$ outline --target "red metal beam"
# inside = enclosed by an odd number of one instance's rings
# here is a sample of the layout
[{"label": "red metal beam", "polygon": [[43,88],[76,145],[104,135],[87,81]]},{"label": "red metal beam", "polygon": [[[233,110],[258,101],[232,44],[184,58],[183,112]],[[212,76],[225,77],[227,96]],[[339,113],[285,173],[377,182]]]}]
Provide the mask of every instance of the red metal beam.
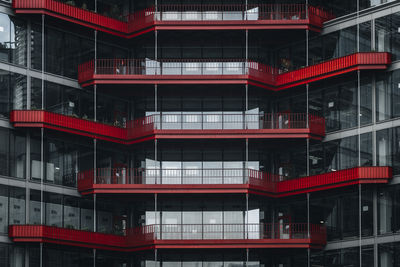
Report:
[{"label": "red metal beam", "polygon": [[[221,225],[150,225],[126,230],[124,235],[106,234],[41,225],[13,225],[9,226],[9,236],[12,241],[17,242],[30,243],[34,242],[60,244],[64,245],[126,252],[159,248],[164,249],[178,248],[183,249],[201,249],[208,248],[212,249],[247,248],[314,248],[321,249],[326,243],[326,228],[321,225],[313,225],[289,223],[291,224],[273,224],[231,225],[227,224]],[[236,234],[235,238],[227,239],[222,237],[226,228],[230,229],[229,234]],[[202,237],[193,235],[192,228],[203,233]],[[163,231],[169,234],[177,234],[173,238],[163,235]],[[249,237],[245,237],[245,227],[249,232]],[[308,228],[310,228],[310,238],[307,237]],[[183,240],[182,235],[188,235]],[[243,236],[242,239],[236,236]]]},{"label": "red metal beam", "polygon": [[[319,32],[322,27],[324,22],[334,18],[331,14],[320,8],[298,4],[287,4],[273,5],[265,4],[245,6],[246,5],[158,5],[156,13],[154,6],[121,18],[121,20],[105,16],[83,8],[74,6],[55,0],[13,0],[13,7],[18,14],[44,14],[121,37],[130,38],[155,30],[232,30],[255,29],[307,29]],[[235,18],[229,19],[229,16],[238,16],[241,18]],[[182,17],[189,15],[193,16],[191,19]],[[178,17],[174,19],[171,15]],[[206,16],[213,16],[209,18]]]},{"label": "red metal beam", "polygon": [[[94,66],[94,61],[87,62],[82,64],[78,67],[78,80],[82,87],[88,86],[96,84],[249,84],[273,91],[278,91],[321,80],[359,70],[379,70],[386,69],[391,63],[391,56],[389,53],[373,52],[363,52],[329,60],[324,62],[292,71],[281,73],[278,69],[259,63],[250,61],[246,62],[242,60],[224,60],[207,62],[207,60],[164,60],[158,61],[130,59],[96,60],[96,66],[97,70],[95,75]],[[196,63],[202,74],[192,75],[183,72],[182,64],[186,64],[187,62]],[[229,68],[222,64],[234,64],[238,69],[238,73],[234,74],[230,73],[224,74]],[[210,73],[209,69],[214,62],[215,74]],[[165,71],[179,73],[175,75],[167,74],[163,74]]]},{"label": "red metal beam", "polygon": [[[152,194],[156,193],[165,194],[241,194],[248,193],[262,195],[276,198],[302,194],[311,192],[320,191],[360,184],[386,184],[393,176],[391,167],[358,167],[354,168],[305,177],[289,179],[281,176],[266,173],[254,170],[235,170],[228,169],[214,170],[210,169],[198,170],[199,180],[201,180],[201,184],[188,184],[187,182],[179,184],[173,184],[167,179],[171,177],[164,177],[164,184],[159,176],[151,176],[151,170],[140,169],[97,169],[95,183],[93,170],[80,172],[78,175],[78,190],[82,195],[99,194]],[[180,170],[168,170],[177,172],[183,180],[193,178],[193,172],[191,177],[185,177],[185,169]],[[223,177],[216,176],[215,173],[222,173],[225,171],[233,174],[221,183]],[[219,185],[215,182],[211,183],[212,179],[219,181]],[[240,176],[233,176],[239,172]]]}]

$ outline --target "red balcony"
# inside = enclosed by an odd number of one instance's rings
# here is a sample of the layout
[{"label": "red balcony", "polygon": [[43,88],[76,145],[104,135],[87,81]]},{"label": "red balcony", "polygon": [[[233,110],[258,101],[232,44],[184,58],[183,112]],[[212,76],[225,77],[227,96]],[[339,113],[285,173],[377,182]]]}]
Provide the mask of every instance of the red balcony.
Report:
[{"label": "red balcony", "polygon": [[391,62],[390,53],[372,52],[366,53],[357,53],[347,56],[326,61],[318,64],[292,71],[286,72],[277,69],[257,62],[241,60],[201,60],[197,59],[163,60],[158,61],[147,59],[98,59],[95,64],[94,60],[81,64],[78,68],[78,81],[83,87],[95,84],[249,84],[270,90],[277,91],[351,72],[359,70],[377,70],[386,69]]},{"label": "red balcony", "polygon": [[63,245],[84,247],[111,250],[120,250],[126,245],[126,238],[123,236],[91,232],[86,231],[38,225],[9,225],[9,237],[15,242],[31,242],[50,243]]},{"label": "red balcony", "polygon": [[334,18],[331,14],[320,8],[298,4],[279,4],[239,5],[158,5],[157,11],[152,7],[134,13],[128,16],[122,16],[118,19],[111,18],[101,14],[88,10],[84,7],[79,7],[68,4],[64,1],[50,0],[13,0],[13,6],[16,13],[25,14],[44,14],[122,37],[129,38],[154,30],[232,30],[255,29],[307,29],[320,32],[324,22]]},{"label": "red balcony", "polygon": [[59,114],[41,110],[17,110],[10,113],[10,121],[14,127],[44,128],[61,131],[74,134],[115,142],[122,143],[126,143],[126,129],[79,118]]},{"label": "red balcony", "polygon": [[67,4],[61,1],[53,0],[12,0],[13,7],[17,14],[44,14],[74,23],[75,23],[101,31],[109,33],[122,37],[126,36],[128,28],[128,23],[120,20],[115,19],[90,11],[84,8]]},{"label": "red balcony", "polygon": [[239,248],[312,248],[321,249],[326,243],[326,228],[322,225],[287,223],[277,223],[275,224],[208,224],[150,225],[126,230],[124,236],[115,235],[38,225],[13,225],[9,227],[9,237],[15,242],[33,242],[52,243],[73,246],[122,251],[126,252],[150,249],[216,249]]},{"label": "red balcony", "polygon": [[212,113],[163,113],[132,121],[128,121],[125,128],[118,127],[74,117],[40,110],[17,110],[10,113],[10,121],[14,127],[33,127],[46,128],[124,144],[130,144],[155,139],[222,139],[263,138],[267,139],[276,138],[282,139],[291,138],[311,138],[319,140],[325,135],[325,119],[313,115],[284,113],[278,114],[252,114],[238,113],[234,114]]},{"label": "red balcony", "polygon": [[281,197],[331,189],[359,184],[386,184],[392,177],[392,169],[388,167],[357,167],[351,169],[343,170],[305,177],[289,179],[282,176],[249,169],[134,169],[125,168],[115,169],[97,169],[96,173],[92,170],[85,171],[78,173],[78,190],[82,195],[97,194],[144,194],[149,193],[176,194],[180,193],[187,194],[208,193],[212,194],[235,193],[249,193],[275,197]]}]

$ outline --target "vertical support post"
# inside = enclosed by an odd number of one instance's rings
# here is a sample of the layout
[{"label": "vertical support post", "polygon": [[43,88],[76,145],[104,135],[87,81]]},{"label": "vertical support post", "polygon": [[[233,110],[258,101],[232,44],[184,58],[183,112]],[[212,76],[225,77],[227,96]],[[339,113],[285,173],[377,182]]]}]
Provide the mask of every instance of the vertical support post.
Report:
[{"label": "vertical support post", "polygon": [[249,248],[246,248],[246,266],[249,266]]},{"label": "vertical support post", "polygon": [[[251,117],[247,112],[249,109],[249,105],[248,101],[249,99],[248,95],[249,93],[248,88],[248,84],[246,84],[245,87],[245,107],[244,118],[243,123],[244,121],[244,128],[242,129],[248,129],[248,124],[250,120],[251,123]],[[246,71],[248,67],[248,65],[247,61],[245,64],[246,66]]]},{"label": "vertical support post", "polygon": [[94,223],[94,232],[97,232],[97,196],[95,193],[93,196],[93,213],[94,221],[93,219]]},{"label": "vertical support post", "polygon": [[25,245],[24,248],[24,256],[25,256],[24,260],[24,264],[26,264],[23,266],[30,267],[29,262],[30,262],[29,255],[30,257],[29,252],[30,245],[29,247],[29,245]]},{"label": "vertical support post", "polygon": [[43,267],[43,244],[41,241],[40,246],[40,261],[39,259],[40,263],[40,267]]},{"label": "vertical support post", "polygon": [[97,139],[93,139],[93,147],[94,151],[93,162],[93,183],[96,184],[97,182]]},{"label": "vertical support post", "polygon": [[307,0],[305,0],[306,8],[305,13],[306,11],[306,19],[310,18],[309,17],[309,14],[308,9],[309,1]]},{"label": "vertical support post", "polygon": [[[161,240],[161,221],[159,224],[158,219],[158,205],[157,207],[158,201],[158,196],[156,192],[154,195],[154,207],[155,225],[154,234],[155,238],[160,238]],[[158,234],[160,234],[160,237],[158,237]],[[161,216],[160,214],[160,218],[161,220]],[[159,231],[160,233],[157,232]]]},{"label": "vertical support post", "polygon": [[95,58],[94,63],[94,74],[97,74],[97,39],[98,33],[96,29],[94,32],[94,60]]},{"label": "vertical support post", "polygon": [[156,247],[154,250],[154,259],[155,263],[154,266],[161,266],[161,264],[158,264],[158,251]]},{"label": "vertical support post", "polygon": [[155,61],[159,60],[158,59],[158,32],[159,31],[155,30],[155,53],[154,58],[155,56]]},{"label": "vertical support post", "polygon": [[[376,239],[379,233],[378,232],[378,192],[377,187],[374,187],[373,196],[373,235],[375,239]],[[374,244],[374,266],[378,266],[378,245],[375,241]]]},{"label": "vertical support post", "polygon": [[[309,126],[309,85],[307,82],[306,87],[306,127],[308,130]],[[306,62],[306,66],[309,66],[309,30],[306,30]],[[306,0],[306,5],[307,15],[308,17],[308,0]]]},{"label": "vertical support post", "polygon": [[25,213],[26,214],[25,219],[26,223],[29,224],[31,223],[29,219],[30,217],[30,209],[29,205],[30,201],[30,193],[29,182],[31,178],[31,167],[30,160],[31,162],[30,155],[31,134],[28,132],[26,134],[26,147],[25,145],[26,153],[26,158],[25,162],[26,170],[25,189],[26,198]]},{"label": "vertical support post", "polygon": [[158,144],[158,140],[156,138],[154,141],[154,147],[155,163],[155,184],[158,184],[158,171],[160,174],[160,184],[162,184],[162,173],[161,164],[162,163],[158,164],[157,153],[158,149],[157,149]]},{"label": "vertical support post", "polygon": [[376,36],[375,29],[375,19],[372,19],[371,22],[371,51],[377,51],[376,43],[375,40]]},{"label": "vertical support post", "polygon": [[[94,33],[94,74],[97,74],[97,30],[95,30]],[[97,86],[95,83],[94,88],[94,120],[96,123],[97,119]]]},{"label": "vertical support post", "polygon": [[244,18],[247,22],[248,18],[248,13],[247,15],[248,11],[247,13],[248,9],[248,0],[246,0],[245,3],[245,14]]},{"label": "vertical support post", "polygon": [[93,267],[96,267],[96,249],[93,249]]},{"label": "vertical support post", "polygon": [[310,238],[310,194],[308,191],[307,196],[307,237]]},{"label": "vertical support post", "polygon": [[246,239],[249,239],[249,228],[248,230],[249,226],[249,196],[247,192],[246,194],[246,223],[245,227]]},{"label": "vertical support post", "polygon": [[45,100],[44,89],[44,81],[45,63],[45,16],[43,13],[42,18],[42,37],[41,35],[42,47],[41,51],[42,53],[42,61],[41,82],[41,109],[43,110],[45,109],[45,105],[44,100]]},{"label": "vertical support post", "polygon": [[[306,160],[307,176],[311,175],[310,174],[310,141],[307,137],[306,142]],[[309,126],[309,85],[307,82],[306,87],[306,127],[308,130]],[[306,49],[305,60],[306,66],[309,66],[309,30],[307,29],[305,33],[306,33],[306,38],[305,51]],[[309,239],[310,237],[310,223],[309,212],[310,205],[309,200],[310,202],[310,196],[308,192],[307,195],[307,235]],[[309,16],[308,11],[308,0],[305,0],[306,18],[308,19]],[[307,252],[307,261],[308,267],[310,267],[310,249],[308,249]]]},{"label": "vertical support post", "polygon": [[[41,128],[41,168],[40,166],[41,172],[40,192],[41,198],[40,196],[41,202],[41,215],[40,222],[42,226],[44,223],[44,193],[43,191],[44,187],[43,183],[44,177],[44,128]],[[45,109],[45,105],[44,101],[45,97],[44,92],[44,81],[45,61],[45,57],[44,59],[45,53],[45,16],[43,13],[42,18],[42,65],[41,80],[41,109],[43,110]],[[43,243],[40,243],[40,267],[44,266],[43,265]]]},{"label": "vertical support post", "polygon": [[[307,196],[307,236],[309,240],[311,238],[310,231],[310,194],[308,191]],[[307,250],[307,266],[310,267],[311,265],[311,251],[309,247]]]},{"label": "vertical support post", "polygon": [[[372,76],[372,104],[373,102],[372,109],[372,123],[375,125],[377,121],[376,110],[376,104],[375,106],[376,100],[376,77],[374,73]],[[372,134],[372,160],[373,166],[377,166],[377,150],[376,133],[376,129],[377,128],[373,127]]]},{"label": "vertical support post", "polygon": [[[247,28],[245,31],[245,54],[246,64],[249,58],[249,32]],[[247,3],[247,0],[246,1]]]},{"label": "vertical support post", "polygon": [[[95,137],[93,140],[94,157],[93,155],[93,183],[96,184],[97,182],[97,140]],[[97,35],[98,33],[96,29],[94,32],[94,74],[98,73],[97,72]],[[94,88],[94,96],[93,94],[94,100],[94,120],[96,123],[97,119],[97,86],[95,83]],[[94,214],[96,214],[96,194],[94,194]],[[94,229],[96,232],[96,217],[94,217]],[[95,12],[97,12],[97,0],[95,0]]]},{"label": "vertical support post", "polygon": [[357,91],[357,123],[358,141],[358,166],[361,166],[361,106],[361,73],[359,69],[357,72],[357,84],[358,82]]},{"label": "vertical support post", "polygon": [[360,27],[359,22],[360,6],[360,0],[357,0],[357,15],[356,19],[357,27],[357,39],[356,37],[357,43],[357,51],[359,54],[360,50]]},{"label": "vertical support post", "polygon": [[362,186],[360,183],[358,187],[359,203],[359,266],[362,267]]},{"label": "vertical support post", "polygon": [[[155,63],[155,74],[161,74],[161,62],[159,63],[157,62],[158,58],[158,32],[159,31],[155,30],[155,36],[154,34],[155,39],[154,43],[155,47],[154,53]],[[158,106],[158,86],[156,82],[154,85],[154,98],[155,104],[154,102],[155,115],[156,117],[154,118],[157,118]],[[161,129],[162,121],[162,115],[160,112],[159,119],[160,127]],[[156,149],[157,143],[157,139],[155,139],[155,156],[157,156],[157,147]],[[155,13],[157,13],[157,0],[155,0]],[[157,171],[156,173],[156,184],[157,182]],[[157,158],[155,158],[156,163],[157,165]],[[161,174],[161,168],[160,170],[160,176]],[[159,69],[160,67],[160,71]]]},{"label": "vertical support post", "polygon": [[[157,114],[158,110],[158,86],[156,83],[154,86],[154,108],[155,114],[153,118],[153,123],[157,123],[157,117],[159,118],[158,122],[160,125],[160,129],[162,129],[162,114]],[[156,127],[158,126],[154,126],[152,127]]]},{"label": "vertical support post", "polygon": [[308,177],[310,174],[310,151],[309,153],[310,149],[310,140],[308,139],[306,139],[306,156],[307,160],[306,158],[307,175]]},{"label": "vertical support post", "polygon": [[[26,109],[29,110],[31,109],[31,76],[30,71],[27,71],[27,90],[26,95],[27,99],[26,100]],[[31,46],[32,42],[27,42],[27,65],[28,69],[31,69],[31,53],[32,49]],[[31,33],[31,20],[28,20],[27,27],[27,40],[32,40]]]},{"label": "vertical support post", "polygon": [[249,140],[250,139],[246,138],[245,142],[245,160],[244,179],[244,184],[249,183],[249,164],[248,166],[249,158]]}]

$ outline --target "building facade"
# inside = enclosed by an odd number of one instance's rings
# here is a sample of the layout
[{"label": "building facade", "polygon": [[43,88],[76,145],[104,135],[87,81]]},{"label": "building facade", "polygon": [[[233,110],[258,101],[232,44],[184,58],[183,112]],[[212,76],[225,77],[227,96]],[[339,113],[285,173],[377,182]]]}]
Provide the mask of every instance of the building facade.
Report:
[{"label": "building facade", "polygon": [[127,267],[170,266],[223,267],[247,266],[280,267],[396,267],[400,263],[400,1],[380,0],[273,0],[197,1],[191,2],[168,0],[2,0],[0,7],[0,266],[26,267],[47,266],[104,266]]}]

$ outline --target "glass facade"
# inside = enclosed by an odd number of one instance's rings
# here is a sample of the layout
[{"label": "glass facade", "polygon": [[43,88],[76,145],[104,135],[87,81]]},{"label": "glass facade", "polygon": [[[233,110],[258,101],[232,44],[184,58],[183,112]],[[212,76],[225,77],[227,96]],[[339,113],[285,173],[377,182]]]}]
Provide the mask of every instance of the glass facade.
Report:
[{"label": "glass facade", "polygon": [[[393,0],[320,0],[258,1],[195,1],[188,4],[181,1],[50,0],[73,13],[56,17],[50,12],[42,17],[30,14],[29,8],[16,13],[8,1],[1,1],[0,16],[0,266],[26,266],[201,267],[357,267],[400,267],[399,249],[400,213],[400,97],[400,2]],[[218,84],[213,81],[226,79],[218,76],[209,84],[203,80],[177,84],[171,80],[148,81],[122,82],[125,77],[118,77],[118,84],[109,79],[105,84],[80,85],[78,66],[93,59],[104,60],[144,59],[140,64],[167,62],[162,69],[172,75],[192,69],[195,76],[208,68],[216,69],[223,60],[235,63],[221,69],[234,71],[228,81]],[[12,225],[41,225],[81,232],[82,236],[94,233],[110,234],[109,238],[127,236],[131,229],[157,229],[147,235],[163,242],[205,241],[203,247],[180,249],[172,246],[160,249],[145,247],[131,253],[78,244],[70,245],[58,241],[21,243],[8,236]],[[349,67],[279,91],[238,77],[247,75],[246,67],[236,70],[237,62],[248,61],[261,69],[261,62],[280,74],[361,52],[389,52],[393,63],[387,69],[371,64]],[[277,177],[275,182],[295,181],[315,174],[319,183],[327,172],[336,179],[335,172],[359,167],[390,166],[395,177],[386,184],[372,184],[366,179],[359,182],[339,182],[327,190],[318,188],[292,196],[278,197],[256,188],[248,193],[232,193],[234,189],[249,185],[249,171]],[[283,29],[269,25],[264,29],[243,28],[232,30],[243,19],[228,20],[244,14],[249,21],[266,4],[285,26],[298,15],[284,6],[299,8],[307,3],[311,7],[320,7],[334,15],[336,20],[324,24],[322,31],[306,26]],[[85,25],[84,21],[99,17],[113,27],[141,15],[158,17],[168,26],[167,18],[176,16],[189,25],[183,30],[176,25],[155,31],[151,27],[126,39],[105,30],[94,19]],[[96,124],[105,136],[132,126],[134,130],[151,120],[157,130],[171,131],[171,135],[147,135],[129,144],[98,137],[82,126]],[[93,194],[78,187],[82,173],[88,173],[106,188],[118,185],[115,180],[127,184],[132,172],[142,179],[138,185],[145,189],[136,194],[110,192]],[[24,125],[13,122],[12,110],[29,112],[44,110],[52,114],[61,114],[80,123],[57,127],[50,123],[36,122]],[[304,123],[307,127],[288,127],[300,121],[288,119],[288,114],[309,114],[324,118],[326,135],[321,139],[308,132],[309,118]],[[287,246],[294,239],[311,232],[311,227],[327,227],[326,245]],[[198,189],[206,184],[212,193],[174,193],[179,188]],[[269,114],[276,114],[275,129],[266,129],[261,125]],[[220,28],[202,31],[201,25],[211,25],[215,20]],[[90,18],[79,18],[80,25],[68,17],[90,13]],[[228,245],[223,249],[206,247],[215,242]],[[198,16],[212,18],[206,23],[190,19]],[[295,138],[284,136],[287,130],[295,130]],[[180,63],[168,69],[168,61]],[[153,188],[170,188],[165,193]],[[102,70],[96,66],[95,73],[101,75]],[[302,226],[297,232],[293,227],[297,224]],[[233,190],[220,193],[221,188]],[[266,238],[272,245],[265,247]],[[209,131],[205,139],[202,131]],[[145,13],[134,13],[149,8]],[[219,11],[223,5],[228,11]],[[179,79],[191,79],[183,75]]]}]

